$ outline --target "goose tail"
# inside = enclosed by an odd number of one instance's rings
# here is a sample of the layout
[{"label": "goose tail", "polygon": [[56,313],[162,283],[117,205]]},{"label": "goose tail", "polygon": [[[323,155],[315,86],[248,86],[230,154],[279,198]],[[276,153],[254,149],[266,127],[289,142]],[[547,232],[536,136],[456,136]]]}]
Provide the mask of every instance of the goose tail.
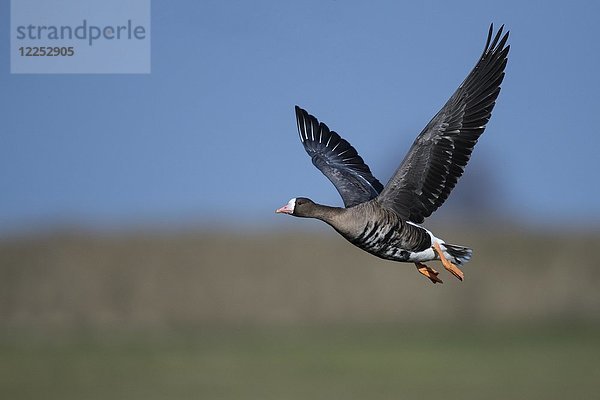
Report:
[{"label": "goose tail", "polygon": [[471,259],[472,255],[472,249],[464,246],[449,244],[444,243],[443,245],[446,251],[453,259],[452,262],[458,265],[463,265],[467,263]]}]

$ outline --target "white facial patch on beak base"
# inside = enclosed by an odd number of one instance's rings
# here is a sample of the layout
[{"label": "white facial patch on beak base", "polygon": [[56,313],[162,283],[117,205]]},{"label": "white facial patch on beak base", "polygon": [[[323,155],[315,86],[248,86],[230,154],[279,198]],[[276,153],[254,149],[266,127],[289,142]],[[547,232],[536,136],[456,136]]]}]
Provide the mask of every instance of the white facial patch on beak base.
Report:
[{"label": "white facial patch on beak base", "polygon": [[280,213],[293,214],[295,207],[296,198],[292,198],[286,205],[276,210],[276,213]]},{"label": "white facial patch on beak base", "polygon": [[296,198],[292,198],[288,203],[286,207],[290,210],[290,213],[293,213],[295,208]]}]

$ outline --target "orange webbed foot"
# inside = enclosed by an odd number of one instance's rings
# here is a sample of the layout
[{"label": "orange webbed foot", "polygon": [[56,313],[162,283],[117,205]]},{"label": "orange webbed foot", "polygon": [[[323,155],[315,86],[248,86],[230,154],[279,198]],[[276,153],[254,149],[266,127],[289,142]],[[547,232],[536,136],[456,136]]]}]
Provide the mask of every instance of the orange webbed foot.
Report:
[{"label": "orange webbed foot", "polygon": [[444,255],[437,241],[432,247],[439,257],[444,267],[458,279],[462,281],[464,280],[464,273],[457,267],[448,260]]},{"label": "orange webbed foot", "polygon": [[438,276],[439,273],[435,270],[423,264],[419,263],[415,263],[416,266],[419,273],[420,273],[432,281],[432,283],[436,284],[437,283],[443,283],[443,282]]}]

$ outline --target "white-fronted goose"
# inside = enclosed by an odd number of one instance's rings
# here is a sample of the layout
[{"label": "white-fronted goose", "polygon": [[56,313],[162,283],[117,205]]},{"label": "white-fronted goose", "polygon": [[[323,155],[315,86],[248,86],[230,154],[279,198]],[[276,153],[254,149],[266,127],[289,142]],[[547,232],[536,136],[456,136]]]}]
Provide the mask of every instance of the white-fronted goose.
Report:
[{"label": "white-fronted goose", "polygon": [[373,175],[358,153],[348,142],[304,110],[296,106],[297,125],[301,141],[312,162],[334,185],[342,197],[345,208],[324,206],[303,197],[294,198],[275,212],[299,217],[316,218],[327,223],[354,245],[376,256],[390,260],[415,263],[419,272],[435,283],[442,283],[437,271],[422,263],[433,260],[440,260],[445,268],[461,281],[465,275],[458,267],[469,261],[473,251],[466,247],[448,244],[417,224],[421,223],[442,205],[462,174],[474,147],[489,120],[503,80],[510,45],[506,45],[509,33],[502,35],[503,25],[494,36],[492,23],[484,50],[477,64],[457,90],[417,137],[397,170],[385,187]]}]

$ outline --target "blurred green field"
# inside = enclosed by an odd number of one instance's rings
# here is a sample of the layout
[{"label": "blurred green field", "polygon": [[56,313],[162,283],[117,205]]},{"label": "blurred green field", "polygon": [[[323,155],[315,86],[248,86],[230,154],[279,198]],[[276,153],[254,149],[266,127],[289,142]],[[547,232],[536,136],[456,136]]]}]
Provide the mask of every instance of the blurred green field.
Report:
[{"label": "blurred green field", "polygon": [[564,233],[486,228],[437,230],[442,236],[475,248],[475,257],[464,269],[467,278],[461,283],[443,272],[444,285],[433,285],[417,273],[413,265],[383,261],[358,250],[331,232],[131,232],[108,234],[70,232],[0,240],[0,399],[130,399],[291,399],[591,399],[600,398],[600,301],[598,261],[590,252],[600,245],[600,233]]},{"label": "blurred green field", "polygon": [[84,333],[46,336],[3,333],[0,342],[0,398],[7,399],[264,399],[508,399],[594,399],[600,394],[600,326],[569,325],[463,327],[385,324],[347,324],[334,326],[211,328],[174,332]]}]

